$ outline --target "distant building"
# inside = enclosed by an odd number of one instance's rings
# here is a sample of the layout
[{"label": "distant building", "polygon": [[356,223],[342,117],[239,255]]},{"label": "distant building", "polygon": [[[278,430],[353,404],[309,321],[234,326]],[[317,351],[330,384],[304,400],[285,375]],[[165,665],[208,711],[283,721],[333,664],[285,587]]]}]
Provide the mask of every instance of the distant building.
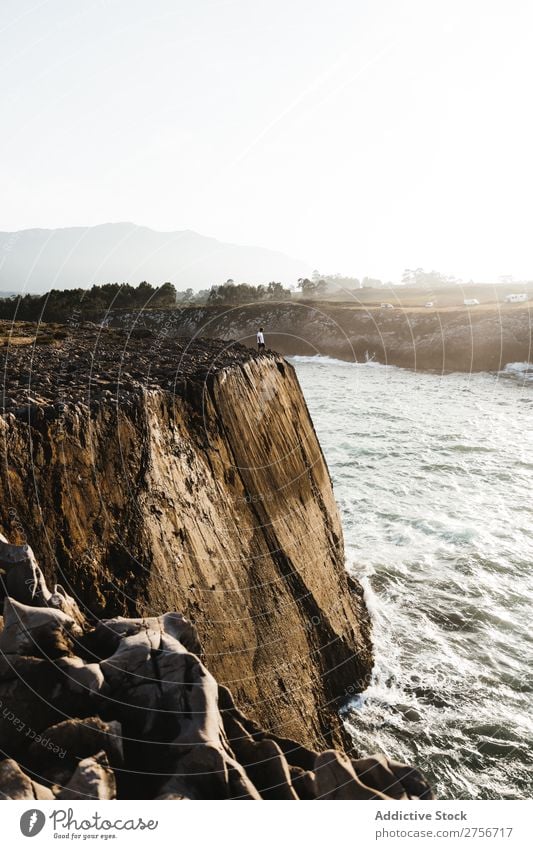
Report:
[{"label": "distant building", "polygon": [[513,303],[524,302],[528,300],[528,295],[525,293],[518,293],[514,294],[510,294],[505,297],[505,303]]}]

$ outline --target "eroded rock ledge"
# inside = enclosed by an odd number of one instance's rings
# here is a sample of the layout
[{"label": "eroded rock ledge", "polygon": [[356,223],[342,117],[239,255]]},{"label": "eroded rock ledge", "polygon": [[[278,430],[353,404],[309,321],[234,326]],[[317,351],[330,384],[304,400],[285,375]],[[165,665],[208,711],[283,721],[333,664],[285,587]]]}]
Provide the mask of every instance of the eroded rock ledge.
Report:
[{"label": "eroded rock ledge", "polygon": [[173,799],[411,799],[432,797],[427,783],[416,770],[378,756],[355,760],[336,750],[317,751],[263,730],[238,710],[228,689],[219,685],[200,659],[201,649],[195,627],[178,613],[136,619],[116,618],[89,623],[74,600],[59,585],[51,592],[29,546],[10,546],[2,536],[0,543],[3,588],[6,592],[0,636],[0,759],[0,799],[83,799],[146,798]]}]

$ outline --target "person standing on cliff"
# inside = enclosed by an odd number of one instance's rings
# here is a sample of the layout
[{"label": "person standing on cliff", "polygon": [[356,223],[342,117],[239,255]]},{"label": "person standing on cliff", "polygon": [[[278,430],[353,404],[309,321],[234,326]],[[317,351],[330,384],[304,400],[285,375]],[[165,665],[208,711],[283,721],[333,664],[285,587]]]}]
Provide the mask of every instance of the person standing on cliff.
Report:
[{"label": "person standing on cliff", "polygon": [[260,327],[257,333],[257,347],[258,351],[262,351],[265,350],[265,342],[264,338],[263,327]]}]

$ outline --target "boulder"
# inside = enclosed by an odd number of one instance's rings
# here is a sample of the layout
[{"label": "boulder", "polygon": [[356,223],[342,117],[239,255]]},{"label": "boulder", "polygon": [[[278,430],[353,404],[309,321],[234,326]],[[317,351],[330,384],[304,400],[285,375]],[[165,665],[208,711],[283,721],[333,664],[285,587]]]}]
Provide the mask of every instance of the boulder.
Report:
[{"label": "boulder", "polygon": [[[354,760],[336,748],[320,752],[266,730],[237,708],[231,692],[216,681],[201,659],[201,649],[195,627],[183,616],[173,612],[154,617],[107,619],[90,625],[60,588],[50,594],[40,570],[28,552],[17,560],[17,552],[11,550],[13,569],[31,570],[34,605],[8,596],[4,602],[4,628],[0,635],[0,748],[10,757],[0,763],[0,798],[42,799],[46,798],[71,799],[155,798],[173,800],[198,799],[431,799],[431,788],[417,770],[378,755]],[[9,585],[27,601],[27,586],[14,578]],[[33,774],[52,788],[36,783]]]},{"label": "boulder", "polygon": [[16,762],[10,759],[0,761],[0,800],[49,800],[54,798],[52,792],[46,787],[32,780],[22,770]]},{"label": "boulder", "polygon": [[57,799],[81,799],[110,800],[116,798],[116,785],[114,772],[110,769],[106,754],[102,751],[93,756],[81,760],[67,785],[57,795]]}]

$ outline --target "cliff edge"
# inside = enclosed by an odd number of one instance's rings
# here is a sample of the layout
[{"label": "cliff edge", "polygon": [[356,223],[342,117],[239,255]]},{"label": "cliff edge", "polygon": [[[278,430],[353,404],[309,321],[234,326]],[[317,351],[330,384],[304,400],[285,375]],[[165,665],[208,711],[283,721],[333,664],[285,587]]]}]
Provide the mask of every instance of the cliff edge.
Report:
[{"label": "cliff edge", "polygon": [[366,688],[372,667],[369,619],[360,587],[346,576],[342,532],[328,471],[292,366],[275,354],[260,355],[238,346],[208,340],[193,342],[159,335],[157,339],[73,325],[65,330],[38,329],[33,344],[8,344],[4,350],[4,389],[0,427],[2,462],[0,477],[0,529],[15,543],[31,541],[48,582],[59,582],[77,602],[84,617],[148,617],[176,609],[195,623],[203,649],[202,659],[222,686],[230,688],[238,707],[270,733],[319,749],[349,744],[336,710],[346,695]]}]

